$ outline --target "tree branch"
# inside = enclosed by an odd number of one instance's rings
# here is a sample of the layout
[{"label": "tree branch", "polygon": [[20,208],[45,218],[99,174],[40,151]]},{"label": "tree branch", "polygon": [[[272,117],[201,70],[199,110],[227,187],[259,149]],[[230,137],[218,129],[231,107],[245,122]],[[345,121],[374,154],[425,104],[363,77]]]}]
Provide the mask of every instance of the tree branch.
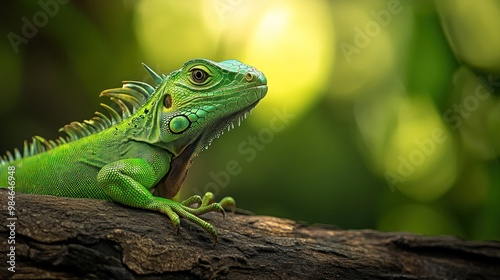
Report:
[{"label": "tree branch", "polygon": [[2,209],[0,235],[1,251],[4,265],[11,246],[15,246],[15,273],[2,266],[0,279],[74,279],[309,279],[500,279],[500,242],[469,241],[447,236],[422,236],[406,233],[384,233],[371,230],[339,230],[324,226],[304,225],[290,220],[272,217],[228,214],[225,220],[215,213],[202,216],[215,226],[219,235],[219,242],[214,246],[211,236],[195,225],[182,218],[180,234],[176,235],[167,217],[160,213],[130,208],[109,201],[30,195],[17,193],[15,197],[15,245],[7,244],[12,231],[8,226],[8,199],[6,190],[0,190]]}]

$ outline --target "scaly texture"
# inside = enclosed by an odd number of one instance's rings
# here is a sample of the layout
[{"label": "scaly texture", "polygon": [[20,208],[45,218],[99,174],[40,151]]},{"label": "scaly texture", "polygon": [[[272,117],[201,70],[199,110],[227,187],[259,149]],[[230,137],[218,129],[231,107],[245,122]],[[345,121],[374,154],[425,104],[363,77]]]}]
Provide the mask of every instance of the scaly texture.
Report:
[{"label": "scaly texture", "polygon": [[146,66],[148,72],[157,84],[155,88],[143,82],[131,81],[122,82],[124,87],[102,91],[101,96],[109,97],[121,113],[109,105],[101,104],[110,116],[97,112],[92,119],[81,122],[73,122],[59,129],[68,135],[54,140],[47,140],[38,136],[33,137],[31,143],[25,142],[22,152],[17,149],[0,158],[0,187],[6,188],[9,174],[15,174],[15,191],[34,194],[111,200],[129,206],[162,212],[170,218],[174,227],[178,230],[181,216],[201,226],[216,239],[218,235],[212,226],[197,216],[212,211],[224,212],[222,206],[235,204],[233,198],[225,198],[219,203],[213,203],[213,194],[208,193],[202,198],[196,195],[182,202],[171,200],[178,192],[194,157],[202,150],[208,148],[213,139],[219,137],[224,129],[232,127],[235,120],[240,121],[267,94],[267,82],[264,74],[252,67],[235,60],[229,60],[218,63],[204,59],[195,59],[185,63],[182,68],[167,75],[159,75]]}]

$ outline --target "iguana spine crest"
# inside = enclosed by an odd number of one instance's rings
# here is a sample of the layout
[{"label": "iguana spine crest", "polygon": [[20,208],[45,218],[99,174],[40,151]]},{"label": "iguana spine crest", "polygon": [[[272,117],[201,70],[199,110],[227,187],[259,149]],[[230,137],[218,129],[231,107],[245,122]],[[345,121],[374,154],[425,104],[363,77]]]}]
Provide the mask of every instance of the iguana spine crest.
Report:
[{"label": "iguana spine crest", "polygon": [[[93,117],[89,120],[85,120],[82,122],[71,122],[58,130],[67,134],[66,137],[60,137],[54,140],[48,140],[40,136],[34,136],[30,143],[25,139],[22,153],[16,147],[13,154],[8,150],[4,156],[0,156],[0,165],[2,165],[20,159],[36,155],[42,153],[59,146],[97,133],[121,122],[132,115],[143,105],[147,102],[154,92],[155,88],[147,83],[138,81],[123,81],[121,88],[110,89],[102,91],[99,96],[102,97],[107,97],[116,104],[121,111],[121,115],[112,107],[104,103],[99,104],[109,113],[109,117],[102,113],[97,111]],[[165,75],[160,76],[144,63],[143,65],[158,86],[167,78]]]}]

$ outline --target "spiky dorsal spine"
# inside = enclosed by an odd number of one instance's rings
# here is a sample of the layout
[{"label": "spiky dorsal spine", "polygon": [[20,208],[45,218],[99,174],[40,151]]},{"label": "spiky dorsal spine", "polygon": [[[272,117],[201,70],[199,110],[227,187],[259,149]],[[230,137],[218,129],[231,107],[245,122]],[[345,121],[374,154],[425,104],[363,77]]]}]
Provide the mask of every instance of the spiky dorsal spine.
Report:
[{"label": "spiky dorsal spine", "polygon": [[109,105],[103,103],[99,104],[109,113],[109,118],[105,115],[99,112],[95,112],[95,116],[89,120],[84,120],[82,123],[78,122],[72,122],[59,129],[59,132],[64,132],[68,135],[67,140],[72,141],[94,134],[122,121],[136,112],[150,97],[154,93],[154,88],[150,85],[146,83],[135,81],[124,81],[122,88],[110,89],[101,92],[100,97],[108,97],[120,108],[121,114],[119,113]]},{"label": "spiky dorsal spine", "polygon": [[99,132],[121,122],[136,112],[153,95],[155,88],[146,83],[138,81],[123,81],[122,88],[110,89],[101,92],[100,97],[104,96],[110,98],[110,100],[117,104],[121,112],[121,115],[109,105],[103,103],[99,104],[109,113],[109,117],[100,112],[95,112],[95,116],[88,120],[81,122],[72,122],[59,129],[59,132],[65,132],[68,136],[59,138],[55,140],[48,140],[39,136],[34,136],[31,142],[24,141],[22,154],[17,148],[14,151],[14,155],[8,150],[4,156],[0,156],[0,165],[14,161],[23,158],[39,154],[56,147],[82,138]]}]

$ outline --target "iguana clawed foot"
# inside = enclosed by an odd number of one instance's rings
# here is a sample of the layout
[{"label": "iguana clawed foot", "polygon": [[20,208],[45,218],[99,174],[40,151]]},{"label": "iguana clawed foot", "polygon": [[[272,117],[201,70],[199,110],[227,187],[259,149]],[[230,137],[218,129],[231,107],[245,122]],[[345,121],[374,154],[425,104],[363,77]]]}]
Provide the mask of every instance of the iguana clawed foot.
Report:
[{"label": "iguana clawed foot", "polygon": [[[164,200],[162,201],[168,205],[162,205],[158,210],[168,215],[177,233],[179,232],[180,221],[180,217],[183,217],[198,225],[210,234],[211,234],[215,242],[217,242],[217,234],[215,228],[209,223],[198,217],[200,215],[210,212],[221,212],[224,218],[225,216],[224,206],[231,206],[233,214],[235,209],[235,200],[230,197],[225,197],[218,203],[213,202],[214,200],[214,196],[211,192],[207,192],[202,198],[198,195],[194,195],[181,202],[177,202],[169,200]],[[194,204],[198,204],[198,207],[189,207]]]}]

